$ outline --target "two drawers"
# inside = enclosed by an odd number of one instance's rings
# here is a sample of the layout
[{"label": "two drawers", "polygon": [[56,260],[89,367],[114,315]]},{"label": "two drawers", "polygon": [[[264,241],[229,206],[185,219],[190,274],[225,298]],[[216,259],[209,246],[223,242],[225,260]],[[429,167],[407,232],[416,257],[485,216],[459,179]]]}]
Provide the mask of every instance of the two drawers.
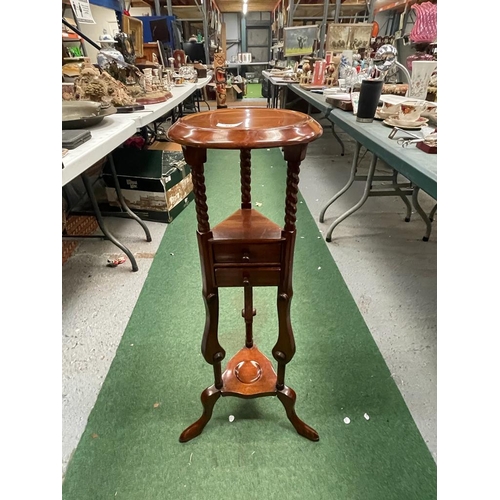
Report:
[{"label": "two drawers", "polygon": [[243,241],[223,241],[212,240],[211,245],[214,271],[215,285],[221,287],[241,287],[247,283],[251,286],[279,286],[281,270],[281,257],[284,240],[276,240],[260,243],[247,243]]}]

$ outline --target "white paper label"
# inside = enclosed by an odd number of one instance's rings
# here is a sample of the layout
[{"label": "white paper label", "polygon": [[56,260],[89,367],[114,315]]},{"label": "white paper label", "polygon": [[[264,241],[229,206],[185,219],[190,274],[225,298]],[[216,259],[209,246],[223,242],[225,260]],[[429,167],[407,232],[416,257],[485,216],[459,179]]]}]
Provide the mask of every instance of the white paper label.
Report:
[{"label": "white paper label", "polygon": [[76,17],[79,23],[88,24],[96,24],[93,18],[90,7],[89,0],[71,0],[71,4]]}]

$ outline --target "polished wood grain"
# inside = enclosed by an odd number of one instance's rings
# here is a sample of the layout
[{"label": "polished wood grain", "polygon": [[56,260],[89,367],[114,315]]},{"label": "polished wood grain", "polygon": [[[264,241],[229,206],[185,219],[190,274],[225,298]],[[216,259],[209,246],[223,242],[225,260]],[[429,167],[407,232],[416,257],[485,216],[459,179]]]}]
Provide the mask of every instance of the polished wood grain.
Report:
[{"label": "polished wood grain", "polygon": [[222,376],[223,388],[217,389],[214,384],[203,391],[201,398],[203,409],[202,416],[182,432],[179,441],[186,442],[201,434],[204,428],[211,418],[216,401],[222,396],[235,396],[244,399],[271,396],[277,396],[285,408],[287,416],[297,433],[312,441],[319,441],[319,436],[317,432],[298,417],[295,410],[296,392],[286,385],[278,391],[276,384],[276,373],[269,359],[261,353],[256,346],[242,348],[228,363],[227,367]]},{"label": "polished wood grain", "polygon": [[229,108],[191,114],[179,119],[168,129],[167,134],[170,140],[186,146],[201,148],[234,149],[249,149],[266,148],[307,144],[322,135],[322,127],[314,119],[307,115],[296,111],[270,108]]},{"label": "polished wood grain", "polygon": [[245,210],[239,209],[212,229],[213,238],[220,240],[264,240],[276,240],[281,238],[281,228],[258,211],[254,209]]},{"label": "polished wood grain", "polygon": [[223,388],[220,390],[223,396],[231,395],[246,398],[252,398],[266,396],[276,395],[276,373],[269,359],[254,345],[250,348],[244,347],[239,351],[228,361],[226,369],[222,375],[223,381]]},{"label": "polished wood grain", "polygon": [[241,209],[252,209],[251,200],[251,149],[240,149],[240,166],[241,188]]},{"label": "polished wood grain", "polygon": [[179,442],[186,442],[198,436],[202,432],[212,415],[214,406],[221,395],[220,390],[213,385],[203,391],[201,398],[203,409],[203,414],[198,420],[183,431],[179,438]]},{"label": "polished wood grain", "polygon": [[[210,419],[216,402],[220,396],[233,396],[247,398],[277,396],[285,408],[287,416],[297,433],[313,441],[320,439],[317,432],[301,420],[295,412],[296,393],[285,384],[286,365],[294,358],[296,349],[290,315],[293,294],[292,281],[300,166],[305,157],[308,143],[321,135],[321,126],[309,116],[291,110],[255,109],[217,110],[189,115],[176,122],[169,131],[169,138],[182,144],[186,162],[191,165],[198,227],[197,235],[202,275],[202,295],[205,303],[206,315],[201,351],[206,362],[213,366],[214,384],[205,389],[201,396],[203,412],[200,418],[183,431],[179,439],[183,442],[189,441],[200,434]],[[239,209],[214,227],[210,228],[204,172],[207,148],[240,149],[240,176],[241,204]],[[283,228],[251,207],[251,149],[271,146],[282,147],[287,169],[284,203],[284,222]],[[222,287],[241,287],[243,291],[242,315],[245,327],[245,346],[232,357],[222,372],[222,363],[226,354],[218,339],[219,301],[218,289]],[[278,336],[272,351],[276,366],[255,346],[253,339],[253,319],[257,312],[253,307],[253,288],[257,286],[273,286],[277,288]]]},{"label": "polished wood grain", "polygon": [[251,242],[242,240],[242,244],[237,246],[230,242],[212,239],[210,243],[212,247],[214,262],[215,264],[224,263],[243,263],[247,264],[260,263],[267,263],[275,265],[279,265],[281,261],[282,241],[267,241],[263,240]]},{"label": "polished wood grain", "polygon": [[281,269],[278,267],[266,267],[252,268],[248,267],[224,268],[219,267],[215,269],[215,284],[219,287],[243,287],[246,280],[252,287],[267,286],[278,286],[281,276]]}]

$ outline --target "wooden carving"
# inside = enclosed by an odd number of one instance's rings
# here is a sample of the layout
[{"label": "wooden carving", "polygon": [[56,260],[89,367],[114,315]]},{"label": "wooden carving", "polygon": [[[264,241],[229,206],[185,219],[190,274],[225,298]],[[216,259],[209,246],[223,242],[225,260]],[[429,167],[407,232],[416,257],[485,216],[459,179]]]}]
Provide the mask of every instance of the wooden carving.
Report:
[{"label": "wooden carving", "polygon": [[219,51],[214,53],[214,65],[216,88],[216,100],[218,109],[227,107],[226,100],[226,55],[224,51]]}]

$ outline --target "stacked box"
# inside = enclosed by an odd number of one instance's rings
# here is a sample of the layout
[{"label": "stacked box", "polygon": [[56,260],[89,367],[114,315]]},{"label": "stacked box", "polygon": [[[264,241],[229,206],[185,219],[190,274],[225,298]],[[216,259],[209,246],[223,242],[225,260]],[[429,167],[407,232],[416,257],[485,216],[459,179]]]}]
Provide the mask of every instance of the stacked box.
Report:
[{"label": "stacked box", "polygon": [[[182,151],[169,149],[173,147],[179,150],[179,146],[169,142],[162,143],[155,143],[155,149],[141,150],[121,148],[113,151],[113,158],[121,191],[128,206],[140,217],[145,220],[171,223],[194,198],[191,169],[185,162]],[[106,184],[106,193],[110,209],[120,210],[112,176],[108,165],[104,168],[103,177]],[[166,150],[162,149],[164,143]]]}]

